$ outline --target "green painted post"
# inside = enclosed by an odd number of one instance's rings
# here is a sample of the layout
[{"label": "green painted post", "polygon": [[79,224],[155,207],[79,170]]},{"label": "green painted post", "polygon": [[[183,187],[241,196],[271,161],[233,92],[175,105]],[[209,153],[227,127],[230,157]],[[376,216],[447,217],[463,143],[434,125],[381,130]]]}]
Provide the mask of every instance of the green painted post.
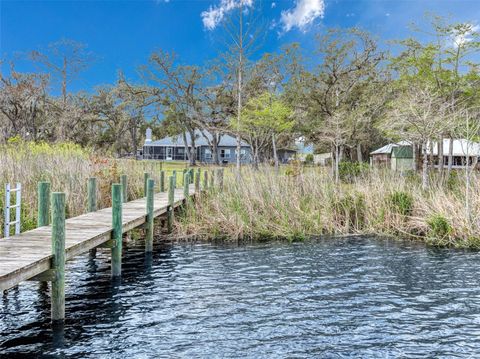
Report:
[{"label": "green painted post", "polygon": [[182,172],[182,186],[184,186],[185,182],[185,178],[187,177],[185,177],[187,173],[187,169],[185,167]]},{"label": "green painted post", "polygon": [[121,275],[122,249],[122,188],[121,184],[113,184],[112,187],[112,238],[115,243],[111,250],[111,271],[112,277],[116,277]]},{"label": "green painted post", "polygon": [[56,322],[63,321],[65,317],[65,193],[54,192],[51,199],[52,211],[52,231],[51,235],[52,249],[52,268],[55,272],[55,279],[52,283],[51,298],[51,316],[52,322]]},{"label": "green painted post", "polygon": [[[88,179],[87,188],[87,212],[93,212],[97,211],[97,179],[94,177],[92,177]],[[91,258],[95,258],[96,256],[96,248],[92,248],[89,252]]]},{"label": "green painted post", "polygon": [[189,172],[189,176],[190,184],[193,184],[194,182],[194,170],[192,167]]},{"label": "green painted post", "polygon": [[169,176],[168,201],[167,223],[168,234],[169,233],[171,233],[173,229],[174,211],[174,207],[173,209],[174,204],[175,180],[174,176]]},{"label": "green painted post", "polygon": [[50,224],[50,199],[51,187],[49,182],[38,182],[38,205],[37,209],[38,213],[37,218],[37,227],[46,226]]},{"label": "green painted post", "polygon": [[184,200],[187,201],[189,196],[189,188],[190,180],[190,176],[187,172],[184,177],[185,181],[184,182]]},{"label": "green painted post", "polygon": [[160,173],[160,192],[165,192],[165,171],[162,170]]},{"label": "green painted post", "polygon": [[199,168],[196,172],[195,179],[195,192],[196,194],[200,192],[200,182],[201,172]]},{"label": "green painted post", "polygon": [[147,193],[147,186],[148,180],[150,176],[149,173],[145,172],[144,175],[144,197],[146,197]]},{"label": "green painted post", "polygon": [[174,179],[174,188],[176,188],[177,182],[177,174],[176,170],[173,170],[172,175]]},{"label": "green painted post", "polygon": [[123,203],[129,202],[128,201],[128,179],[127,175],[121,175],[120,179],[122,187],[122,199]]},{"label": "green painted post", "polygon": [[203,187],[204,190],[207,190],[208,188],[208,171],[204,171]]},{"label": "green painted post", "polygon": [[154,188],[155,184],[153,179],[149,179],[147,185],[147,190],[146,211],[147,215],[146,222],[146,235],[145,252],[153,252],[153,245],[154,223]]}]

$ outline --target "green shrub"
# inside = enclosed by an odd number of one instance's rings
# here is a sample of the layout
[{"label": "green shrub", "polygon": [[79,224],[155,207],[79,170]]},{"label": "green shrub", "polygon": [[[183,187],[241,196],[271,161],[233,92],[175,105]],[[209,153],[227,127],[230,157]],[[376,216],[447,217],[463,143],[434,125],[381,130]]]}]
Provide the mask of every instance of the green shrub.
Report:
[{"label": "green shrub", "polygon": [[429,237],[440,239],[444,239],[451,235],[453,229],[447,219],[443,216],[439,214],[435,214],[426,221],[429,227]]},{"label": "green shrub", "polygon": [[401,191],[395,191],[390,195],[389,200],[391,207],[393,211],[400,214],[404,216],[408,216],[412,214],[413,208],[414,200],[412,195],[408,193]]},{"label": "green shrub", "polygon": [[309,164],[310,165],[314,163],[314,155],[312,154],[307,154],[305,158],[305,164]]},{"label": "green shrub", "polygon": [[459,185],[459,183],[458,172],[454,170],[452,171],[450,171],[446,183],[447,188],[451,191],[458,189]]},{"label": "green shrub", "polygon": [[339,177],[342,181],[347,182],[351,182],[357,177],[368,170],[369,168],[368,164],[363,162],[357,162],[343,161],[339,163]]}]

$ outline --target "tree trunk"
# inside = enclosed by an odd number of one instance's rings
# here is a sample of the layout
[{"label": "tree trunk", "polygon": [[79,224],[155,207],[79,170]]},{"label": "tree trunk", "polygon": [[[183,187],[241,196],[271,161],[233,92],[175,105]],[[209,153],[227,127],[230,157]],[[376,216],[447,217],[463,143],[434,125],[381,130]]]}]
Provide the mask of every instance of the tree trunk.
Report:
[{"label": "tree trunk", "polygon": [[272,133],[272,144],[274,161],[275,171],[278,175],[279,169],[279,162],[277,152],[275,135],[276,134]]},{"label": "tree trunk", "polygon": [[[184,143],[185,152],[187,156],[187,158],[190,162],[190,153],[188,144],[187,139],[186,132],[185,130],[182,134],[183,139]],[[175,161],[175,150],[173,150],[173,156],[172,156]]]},{"label": "tree trunk", "polygon": [[361,143],[358,143],[357,146],[357,151],[356,149],[357,155],[357,160],[360,164],[361,163],[363,162],[363,158],[362,149]]},{"label": "tree trunk", "polygon": [[437,149],[438,155],[438,166],[440,178],[444,177],[443,176],[444,166],[444,160],[443,141],[443,136],[442,136],[437,145],[438,147],[438,151]]},{"label": "tree trunk", "polygon": [[337,183],[338,185],[339,179],[339,170],[340,154],[340,150],[338,145],[336,143],[335,148],[335,183]]},{"label": "tree trunk", "polygon": [[191,141],[190,151],[189,162],[191,166],[195,166],[196,164],[196,154],[195,137],[195,133],[194,131],[190,131]]},{"label": "tree trunk", "polygon": [[450,135],[449,142],[448,160],[447,176],[448,174],[449,176],[453,166],[453,139]]},{"label": "tree trunk", "polygon": [[433,141],[434,140],[430,139],[428,147],[429,151],[429,162],[430,168],[434,168],[434,160],[433,145]]},{"label": "tree trunk", "polygon": [[412,142],[411,145],[412,145],[413,161],[413,170],[416,172],[418,169],[418,163],[417,148],[416,144]]},{"label": "tree trunk", "polygon": [[422,177],[422,189],[426,190],[428,187],[428,158],[427,147],[426,143],[422,143],[423,158]]},{"label": "tree trunk", "polygon": [[215,165],[219,165],[218,148],[219,141],[218,134],[214,134],[212,140],[212,150],[213,162]]}]

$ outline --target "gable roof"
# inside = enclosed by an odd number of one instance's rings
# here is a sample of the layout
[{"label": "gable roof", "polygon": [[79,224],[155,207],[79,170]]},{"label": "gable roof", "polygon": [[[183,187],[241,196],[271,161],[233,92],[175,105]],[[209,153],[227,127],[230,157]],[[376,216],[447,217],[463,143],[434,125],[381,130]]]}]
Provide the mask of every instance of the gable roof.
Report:
[{"label": "gable roof", "polygon": [[391,143],[384,146],[370,153],[370,155],[381,154],[391,154],[393,149],[396,147],[403,146],[410,146],[411,144],[411,142],[403,140],[397,143]]},{"label": "gable roof", "polygon": [[[166,137],[162,139],[154,141],[146,141],[143,146],[158,146],[185,147],[185,145],[182,134],[178,134],[180,135],[174,136]],[[204,135],[200,130],[195,130],[194,137],[195,135],[195,146],[209,146],[209,143],[205,137],[206,136],[210,141],[213,137],[212,134],[207,131],[204,131]],[[220,139],[219,146],[224,147],[236,147],[236,138],[227,134],[223,134]],[[191,137],[189,133],[186,134],[187,140],[187,145],[191,147]],[[241,141],[241,147],[249,147],[251,146],[244,141]]]}]

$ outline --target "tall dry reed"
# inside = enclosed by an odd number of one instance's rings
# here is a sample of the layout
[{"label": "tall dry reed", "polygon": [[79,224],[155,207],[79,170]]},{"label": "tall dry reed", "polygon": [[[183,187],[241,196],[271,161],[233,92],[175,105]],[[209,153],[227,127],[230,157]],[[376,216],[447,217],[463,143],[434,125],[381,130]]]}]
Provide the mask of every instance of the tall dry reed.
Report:
[{"label": "tall dry reed", "polygon": [[432,175],[429,191],[422,191],[420,178],[414,173],[402,174],[387,170],[369,169],[349,181],[336,185],[326,168],[307,168],[300,171],[287,171],[291,175],[281,174],[277,176],[269,166],[256,171],[249,168],[244,168],[241,182],[237,182],[232,174],[226,176],[224,192],[210,191],[183,213],[176,226],[180,237],[210,239],[216,238],[241,239],[285,238],[293,240],[325,234],[368,234],[391,235],[421,239],[435,244],[463,247],[478,247],[480,243],[480,175],[473,173],[471,179],[472,185],[470,191],[471,210],[467,216],[465,208],[465,176],[463,172],[456,173],[450,179],[441,181]]}]

